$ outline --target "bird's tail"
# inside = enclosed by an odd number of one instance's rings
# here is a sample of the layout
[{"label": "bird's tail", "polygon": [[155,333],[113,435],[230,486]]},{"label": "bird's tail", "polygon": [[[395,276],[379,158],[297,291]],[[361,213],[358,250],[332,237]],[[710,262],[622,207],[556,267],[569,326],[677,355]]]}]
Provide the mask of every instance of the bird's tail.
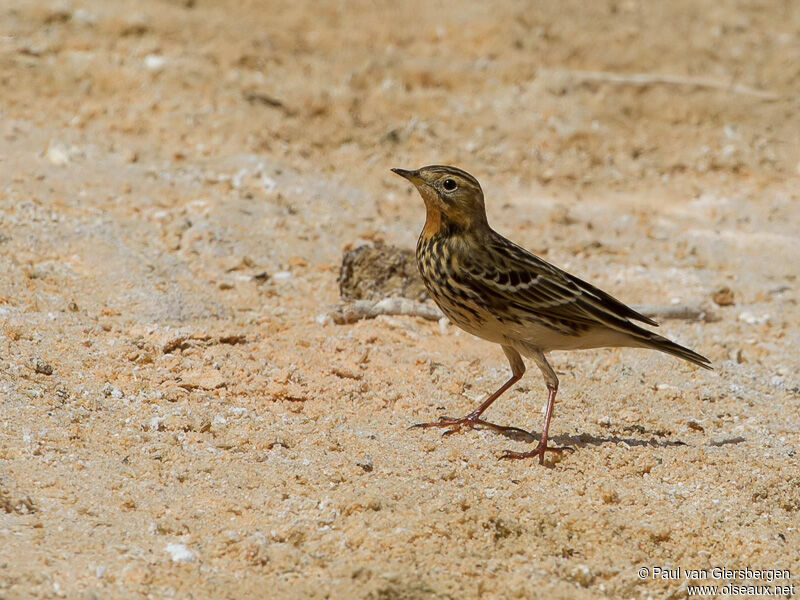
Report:
[{"label": "bird's tail", "polygon": [[709,359],[690,349],[680,345],[664,337],[644,329],[637,327],[639,335],[635,338],[645,347],[655,349],[672,355],[707,369],[714,370]]}]

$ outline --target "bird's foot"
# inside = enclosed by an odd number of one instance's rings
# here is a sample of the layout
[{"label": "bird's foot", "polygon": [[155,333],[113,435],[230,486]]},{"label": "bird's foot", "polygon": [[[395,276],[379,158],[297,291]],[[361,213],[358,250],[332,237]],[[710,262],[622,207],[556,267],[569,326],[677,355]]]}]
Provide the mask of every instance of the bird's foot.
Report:
[{"label": "bird's foot", "polygon": [[546,441],[540,441],[535,449],[531,451],[525,452],[505,451],[500,457],[500,459],[525,459],[539,456],[539,464],[544,464],[544,452],[549,452],[560,453],[566,451],[574,451],[574,448],[568,446],[562,447],[556,447],[548,446]]},{"label": "bird's foot", "polygon": [[510,432],[528,435],[528,432],[522,429],[514,427],[500,425],[483,420],[474,415],[467,415],[466,417],[458,418],[443,416],[437,421],[433,422],[415,424],[410,428],[427,428],[434,427],[449,428],[442,435],[447,436],[468,429],[482,427],[494,430],[500,432]]}]

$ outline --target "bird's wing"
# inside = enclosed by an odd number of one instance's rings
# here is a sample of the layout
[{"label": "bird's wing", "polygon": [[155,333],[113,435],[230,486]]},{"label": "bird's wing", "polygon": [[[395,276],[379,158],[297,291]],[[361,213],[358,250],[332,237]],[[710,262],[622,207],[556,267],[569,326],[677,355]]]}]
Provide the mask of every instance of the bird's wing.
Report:
[{"label": "bird's wing", "polygon": [[601,290],[550,264],[496,233],[484,246],[485,254],[479,253],[464,262],[465,275],[472,280],[472,285],[482,289],[484,297],[494,296],[513,313],[520,315],[530,314],[548,317],[558,329],[565,328],[582,329],[600,324],[623,331],[635,327],[628,319],[636,320],[652,325],[657,324]]}]

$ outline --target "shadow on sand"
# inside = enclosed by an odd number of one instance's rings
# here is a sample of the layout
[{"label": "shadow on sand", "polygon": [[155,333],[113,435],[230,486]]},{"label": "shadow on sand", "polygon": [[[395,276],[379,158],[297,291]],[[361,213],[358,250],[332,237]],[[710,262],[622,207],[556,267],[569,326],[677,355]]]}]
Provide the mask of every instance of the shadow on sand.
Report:
[{"label": "shadow on sand", "polygon": [[[591,446],[600,446],[606,444],[618,444],[623,443],[632,447],[639,447],[646,446],[663,448],[685,446],[690,445],[681,440],[657,439],[665,437],[669,433],[664,431],[650,431],[639,425],[624,428],[627,430],[634,431],[644,436],[649,434],[649,439],[635,438],[612,434],[605,436],[598,436],[584,433],[569,435],[563,434],[550,437],[549,441],[553,446],[568,447],[574,449]],[[492,423],[485,423],[474,427],[474,429],[491,432],[504,437],[512,441],[534,443],[539,440],[539,434],[535,432],[529,432],[519,428],[499,425]],[[744,442],[745,438],[740,436],[719,441],[712,441],[708,445],[717,446]]]}]

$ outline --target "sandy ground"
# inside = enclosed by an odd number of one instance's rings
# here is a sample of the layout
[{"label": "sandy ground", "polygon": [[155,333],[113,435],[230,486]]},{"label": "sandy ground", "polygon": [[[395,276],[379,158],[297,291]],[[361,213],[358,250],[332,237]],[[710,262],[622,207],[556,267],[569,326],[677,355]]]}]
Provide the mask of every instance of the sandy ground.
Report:
[{"label": "sandy ground", "polygon": [[[0,598],[362,598],[392,600],[435,598],[682,598],[688,581],[636,575],[640,567],[707,568],[800,569],[800,341],[798,301],[800,121],[800,5],[792,2],[454,2],[71,1],[0,2]],[[562,385],[551,433],[576,451],[546,464],[497,461],[503,449],[529,449],[531,442],[479,430],[442,439],[437,431],[406,429],[416,422],[465,413],[509,376],[501,349],[434,322],[396,315],[337,326],[325,315],[339,302],[337,276],[343,251],[373,240],[412,248],[424,216],[419,197],[388,168],[455,163],[483,181],[490,220],[502,233],[630,303],[708,305],[716,321],[666,320],[661,330],[713,359],[715,372],[703,372],[656,353],[612,349],[552,356]],[[538,431],[546,392],[535,366],[488,414],[494,420]],[[722,287],[731,288],[734,303],[714,304]]]}]

